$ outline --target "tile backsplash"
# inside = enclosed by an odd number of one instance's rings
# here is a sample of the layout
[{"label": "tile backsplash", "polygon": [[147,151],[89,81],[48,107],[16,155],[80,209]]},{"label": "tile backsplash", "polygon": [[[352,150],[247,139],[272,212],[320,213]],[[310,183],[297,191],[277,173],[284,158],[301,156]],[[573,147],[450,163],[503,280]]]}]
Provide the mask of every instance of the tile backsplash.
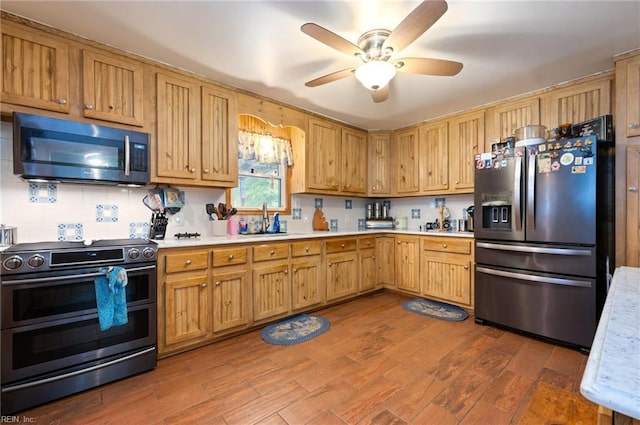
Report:
[{"label": "tile backsplash", "polygon": [[[79,184],[32,183],[23,181],[13,174],[12,153],[12,128],[10,123],[2,122],[0,129],[0,223],[18,227],[18,242],[143,237],[148,235],[151,212],[141,201],[151,187],[144,188],[132,188]],[[434,197],[397,198],[382,200],[312,195],[292,195],[292,214],[280,216],[281,226],[293,233],[311,232],[313,215],[316,208],[321,208],[331,231],[346,231],[363,229],[366,203],[378,201],[388,203],[390,215],[394,217],[407,216],[409,230],[416,230],[427,221],[433,221],[437,216]],[[185,205],[178,214],[171,216],[167,230],[167,238],[181,232],[197,232],[205,236],[213,236],[213,226],[205,210],[205,204],[225,202],[225,193],[223,189],[213,189],[180,187],[185,193]],[[473,195],[458,195],[445,198],[450,211],[452,218],[462,218],[462,210],[473,203]]]}]

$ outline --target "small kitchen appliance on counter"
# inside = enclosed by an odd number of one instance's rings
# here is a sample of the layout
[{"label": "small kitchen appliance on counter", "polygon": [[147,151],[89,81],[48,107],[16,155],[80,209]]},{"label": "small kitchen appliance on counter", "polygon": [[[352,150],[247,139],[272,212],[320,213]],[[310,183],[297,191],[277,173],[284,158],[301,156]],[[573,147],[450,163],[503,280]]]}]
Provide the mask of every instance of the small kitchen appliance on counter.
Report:
[{"label": "small kitchen appliance on counter", "polygon": [[376,202],[372,204],[367,204],[367,207],[365,221],[365,229],[395,229],[395,223],[393,217],[389,216],[388,212],[389,206]]}]

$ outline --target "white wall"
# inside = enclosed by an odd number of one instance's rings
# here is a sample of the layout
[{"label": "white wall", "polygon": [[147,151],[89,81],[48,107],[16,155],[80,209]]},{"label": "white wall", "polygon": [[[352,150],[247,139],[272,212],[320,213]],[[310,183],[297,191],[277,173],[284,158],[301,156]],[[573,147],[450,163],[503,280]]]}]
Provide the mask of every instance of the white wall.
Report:
[{"label": "white wall", "polygon": [[[12,152],[12,128],[10,123],[2,122],[0,129],[0,223],[18,227],[18,242],[30,242],[60,240],[146,237],[151,213],[142,203],[142,199],[153,186],[145,188],[124,188],[99,185],[28,183],[13,175]],[[382,200],[312,195],[292,195],[292,215],[282,216],[281,222],[288,232],[312,232],[312,220],[316,205],[321,205],[326,221],[339,231],[357,230],[362,226],[367,203]],[[171,238],[175,233],[196,232],[208,237],[213,234],[212,227],[205,210],[205,204],[224,202],[224,190],[178,187],[185,192],[186,205],[178,215],[171,218],[166,235]],[[427,221],[433,221],[437,216],[434,197],[389,199],[391,216],[408,216],[409,230],[416,230]],[[453,218],[462,218],[462,210],[473,203],[472,195],[458,195],[445,198]]]}]

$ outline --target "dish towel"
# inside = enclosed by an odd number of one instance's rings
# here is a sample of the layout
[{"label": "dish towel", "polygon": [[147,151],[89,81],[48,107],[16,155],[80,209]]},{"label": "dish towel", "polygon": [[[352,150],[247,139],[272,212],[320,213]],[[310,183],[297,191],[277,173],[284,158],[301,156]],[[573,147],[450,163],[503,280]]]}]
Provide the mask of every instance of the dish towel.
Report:
[{"label": "dish towel", "polygon": [[94,283],[95,288],[99,322],[101,330],[106,330],[114,326],[124,325],[128,322],[126,292],[126,286],[128,282],[126,271],[123,267],[106,267],[99,270],[103,275],[95,278]]}]

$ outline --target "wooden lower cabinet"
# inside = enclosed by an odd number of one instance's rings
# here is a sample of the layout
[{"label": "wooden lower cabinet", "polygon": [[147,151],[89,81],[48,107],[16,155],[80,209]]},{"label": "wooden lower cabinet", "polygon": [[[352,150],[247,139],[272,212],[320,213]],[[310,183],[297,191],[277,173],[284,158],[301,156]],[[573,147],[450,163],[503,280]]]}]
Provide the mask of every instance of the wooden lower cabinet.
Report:
[{"label": "wooden lower cabinet", "polygon": [[296,311],[319,304],[323,301],[324,286],[322,276],[322,262],[321,258],[322,242],[318,241],[311,241],[295,242],[291,244],[291,302],[292,311]]},{"label": "wooden lower cabinet", "polygon": [[326,300],[330,301],[351,296],[356,295],[358,290],[358,263],[357,240],[354,238],[346,239],[330,239],[325,242],[325,250],[326,254],[325,259],[326,293]]},{"label": "wooden lower cabinet", "polygon": [[253,247],[253,270],[252,274],[253,304],[253,321],[258,321],[275,317],[289,313],[291,306],[291,285],[289,271],[289,244],[285,243],[262,244]]},{"label": "wooden lower cabinet", "polygon": [[426,237],[422,241],[421,277],[422,275],[421,292],[426,298],[439,300],[466,307],[473,307],[473,240],[461,240],[449,237]]},{"label": "wooden lower cabinet", "polygon": [[249,303],[249,296],[248,292],[249,284],[248,279],[249,275],[246,270],[225,270],[217,271],[214,267],[213,280],[212,308],[213,322],[213,332],[218,333],[249,325],[249,318],[248,309]]},{"label": "wooden lower cabinet", "polygon": [[377,283],[386,287],[395,287],[395,238],[392,236],[380,236],[376,238],[376,263]]},{"label": "wooden lower cabinet", "polygon": [[420,293],[420,236],[396,235],[395,258],[395,285],[397,289],[414,293]]},{"label": "wooden lower cabinet", "polygon": [[168,346],[188,341],[204,339],[210,331],[209,310],[209,298],[210,290],[208,286],[208,278],[206,274],[189,277],[175,276],[165,282],[165,302],[164,307],[166,322],[164,344]]},{"label": "wooden lower cabinet", "polygon": [[359,292],[367,292],[377,288],[377,277],[376,275],[377,269],[375,248],[370,248],[359,251],[359,259],[360,281]]}]

